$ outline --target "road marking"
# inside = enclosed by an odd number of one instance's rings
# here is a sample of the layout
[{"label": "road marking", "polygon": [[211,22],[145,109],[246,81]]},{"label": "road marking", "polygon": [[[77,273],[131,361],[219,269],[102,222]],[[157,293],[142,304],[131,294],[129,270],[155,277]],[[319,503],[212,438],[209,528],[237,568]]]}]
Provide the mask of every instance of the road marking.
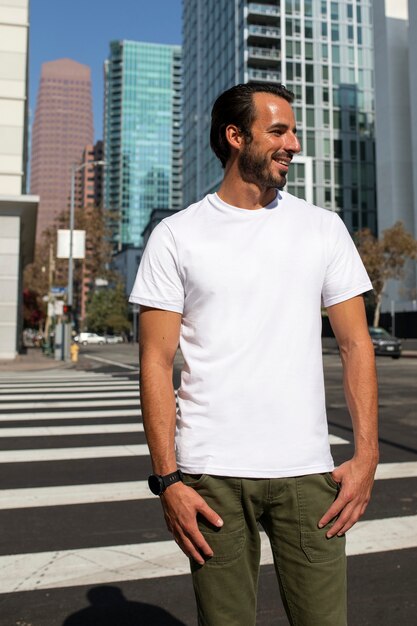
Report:
[{"label": "road marking", "polygon": [[91,411],[87,409],[83,411],[49,411],[45,412],[37,411],[33,413],[4,413],[0,414],[0,424],[4,421],[15,421],[48,420],[70,419],[109,418],[118,417],[141,416],[140,404],[139,400],[137,404],[138,408],[132,409],[127,409],[95,410]]},{"label": "road marking", "polygon": [[146,444],[139,444],[137,445],[123,445],[86,447],[56,448],[25,450],[12,450],[0,451],[0,463],[11,463],[49,461],[57,461],[96,458],[107,458],[133,456],[144,456],[150,453]]},{"label": "road marking", "polygon": [[0,395],[0,409],[4,400],[5,401],[32,400],[38,401],[47,400],[71,400],[75,398],[83,399],[108,398],[139,397],[139,390],[137,389],[125,391],[114,391],[111,386],[109,391],[108,388],[93,392],[89,391],[81,391],[77,390],[69,393],[53,393],[46,393],[42,390],[37,393],[19,394],[4,394]]},{"label": "road marking", "polygon": [[[189,561],[172,540],[146,543],[71,550],[61,550],[38,553],[20,554],[0,557],[0,585],[1,593],[10,593],[43,589],[93,585],[115,582],[157,578],[187,574],[189,570]],[[360,522],[349,532],[347,538],[347,552],[349,556],[404,549],[417,547],[417,534],[415,530],[417,522],[417,515]],[[261,565],[269,565],[274,562],[266,533],[261,533]]]},{"label": "road marking", "polygon": [[90,354],[84,354],[83,356],[96,361],[105,363],[118,366],[119,367],[126,369],[138,371],[138,366],[131,366],[126,364],[111,360],[100,357],[94,356]]},{"label": "road marking", "polygon": [[0,510],[80,504],[93,504],[107,502],[148,499],[156,497],[149,490],[147,481],[128,481],[130,482],[106,483],[78,485],[32,488],[0,490]]},{"label": "road marking", "polygon": [[417,477],[417,462],[402,462],[397,463],[383,463],[378,465],[376,472],[375,479],[380,480],[402,478],[406,478]]},{"label": "road marking", "polygon": [[87,386],[92,387],[96,385],[138,385],[138,379],[132,380],[125,376],[117,378],[113,376],[109,376],[105,378],[94,378],[88,377],[84,378],[72,378],[69,376],[62,380],[36,380],[32,379],[21,382],[20,378],[6,382],[0,376],[0,389],[23,389],[41,387],[47,387],[51,386],[56,387],[80,387]]},{"label": "road marking", "polygon": [[[105,502],[111,502],[155,498],[148,488],[147,481],[127,481],[125,482],[101,483],[32,488],[8,489],[0,489],[0,510],[25,508],[58,506],[78,504],[93,504]],[[413,478],[417,476],[417,462],[408,462],[404,463],[395,463],[381,464],[378,469],[376,479]]]},{"label": "road marking", "polygon": [[69,382],[55,383],[45,383],[34,385],[32,383],[29,385],[10,385],[4,386],[0,385],[0,398],[2,394],[15,392],[24,393],[41,393],[50,390],[62,389],[63,392],[74,390],[75,391],[81,390],[82,391],[104,389],[139,389],[138,381],[120,381],[103,381],[96,383]]},{"label": "road marking", "polygon": [[44,426],[8,428],[0,428],[0,438],[7,438],[30,437],[82,435],[97,434],[122,433],[139,432],[143,432],[143,423],[127,423],[125,424],[104,424],[84,425]]},{"label": "road marking", "polygon": [[332,445],[338,445],[351,443],[349,441],[340,437],[330,434],[329,435],[329,443]]},{"label": "road marking", "polygon": [[88,404],[84,401],[79,401],[73,400],[64,402],[58,401],[45,402],[45,401],[30,402],[0,403],[0,410],[2,411],[6,410],[21,409],[33,410],[44,409],[70,408],[83,407],[87,412],[89,407],[112,406],[122,406],[133,405],[139,401],[134,399],[138,396],[131,393],[133,399],[124,399],[120,398],[113,400],[88,400]]}]

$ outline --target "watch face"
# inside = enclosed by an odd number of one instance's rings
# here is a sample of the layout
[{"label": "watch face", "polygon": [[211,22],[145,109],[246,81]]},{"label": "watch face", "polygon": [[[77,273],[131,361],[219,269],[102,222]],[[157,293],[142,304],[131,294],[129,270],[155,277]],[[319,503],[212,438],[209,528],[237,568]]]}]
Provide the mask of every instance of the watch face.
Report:
[{"label": "watch face", "polygon": [[156,495],[160,495],[161,494],[163,490],[163,486],[162,481],[160,477],[156,475],[150,475],[148,479],[148,485],[152,493]]}]

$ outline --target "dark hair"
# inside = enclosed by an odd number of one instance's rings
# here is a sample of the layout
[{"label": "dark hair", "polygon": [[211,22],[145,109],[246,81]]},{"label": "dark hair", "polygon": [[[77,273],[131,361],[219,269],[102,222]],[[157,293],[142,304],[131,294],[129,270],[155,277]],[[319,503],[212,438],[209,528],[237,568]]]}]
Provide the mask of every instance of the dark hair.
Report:
[{"label": "dark hair", "polygon": [[255,118],[255,108],[253,104],[253,93],[269,93],[282,98],[291,104],[294,100],[294,94],[281,84],[260,83],[252,82],[253,83],[239,84],[234,86],[221,94],[216,100],[212,108],[211,119],[210,144],[213,151],[221,162],[223,168],[224,168],[230,156],[230,146],[225,136],[225,129],[230,124],[236,125],[244,135],[249,142],[252,138],[251,131],[251,127]]}]

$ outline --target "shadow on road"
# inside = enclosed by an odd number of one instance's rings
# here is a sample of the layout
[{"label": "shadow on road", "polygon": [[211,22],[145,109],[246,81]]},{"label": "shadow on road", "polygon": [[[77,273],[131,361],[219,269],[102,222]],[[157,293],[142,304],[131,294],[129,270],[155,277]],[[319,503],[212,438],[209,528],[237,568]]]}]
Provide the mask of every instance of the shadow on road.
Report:
[{"label": "shadow on road", "polygon": [[90,589],[86,596],[91,605],[74,613],[65,619],[62,626],[185,626],[185,624],[174,617],[165,610],[150,604],[127,600],[120,589],[114,586],[101,586]]}]

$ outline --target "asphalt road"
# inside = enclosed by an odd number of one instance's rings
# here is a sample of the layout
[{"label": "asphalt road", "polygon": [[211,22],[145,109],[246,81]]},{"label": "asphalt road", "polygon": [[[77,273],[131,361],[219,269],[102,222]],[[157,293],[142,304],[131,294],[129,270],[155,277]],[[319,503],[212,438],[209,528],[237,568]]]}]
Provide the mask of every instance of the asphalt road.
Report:
[{"label": "asphalt road", "polygon": [[[138,427],[137,345],[82,346],[78,369],[12,374],[0,373],[0,468],[0,498],[0,625],[10,626],[197,626],[190,580],[164,526],[158,498],[149,497],[143,484],[151,468],[143,434]],[[377,358],[380,387],[380,423],[381,463],[386,477],[376,480],[373,498],[364,517],[365,542],[355,539],[356,553],[349,557],[349,626],[408,626],[416,623],[415,565],[417,554],[417,415],[415,399],[417,359]],[[350,456],[353,450],[352,431],[341,388],[341,367],[337,354],[324,356],[329,429],[333,441],[332,450],[337,465]],[[261,567],[257,626],[288,625],[278,593],[273,566],[267,563]],[[178,356],[175,378],[177,382],[181,360]]]}]

